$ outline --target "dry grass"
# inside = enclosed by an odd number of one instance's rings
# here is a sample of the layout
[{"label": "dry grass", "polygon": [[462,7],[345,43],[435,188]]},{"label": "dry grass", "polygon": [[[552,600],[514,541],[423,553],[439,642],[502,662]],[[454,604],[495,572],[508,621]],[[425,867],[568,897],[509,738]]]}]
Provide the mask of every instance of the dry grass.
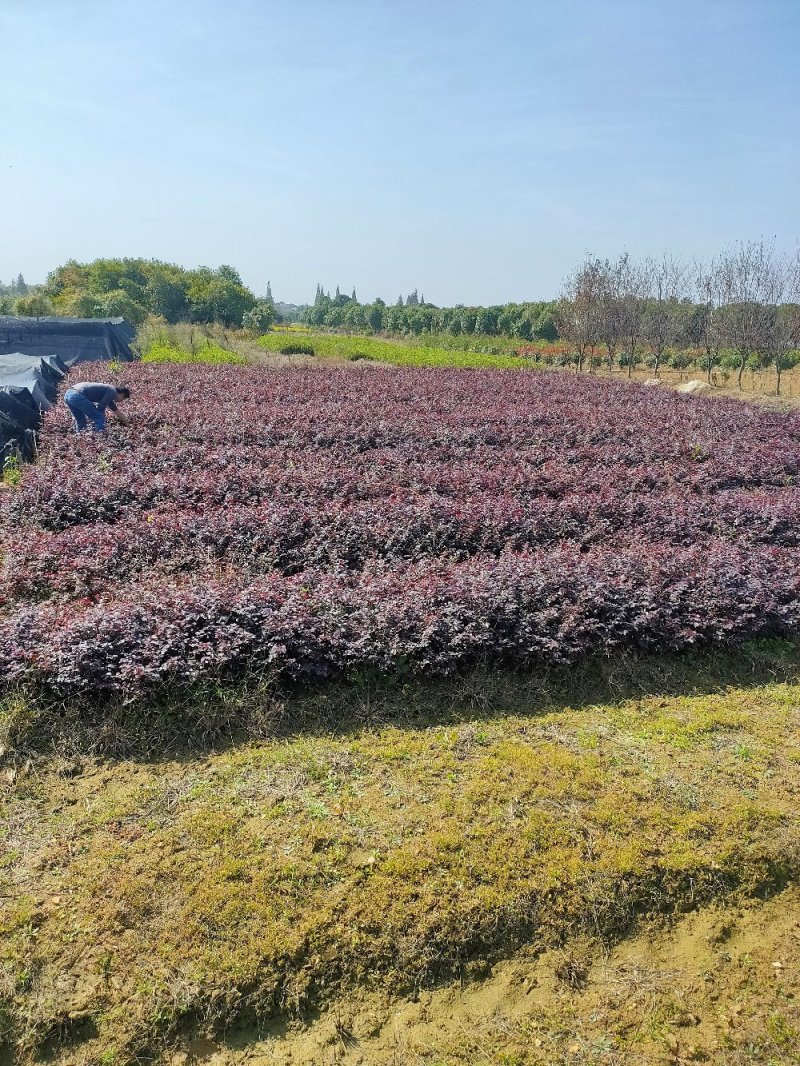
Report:
[{"label": "dry grass", "polygon": [[371,685],[285,696],[283,715],[264,739],[206,750],[173,747],[172,757],[115,759],[80,756],[6,756],[6,769],[17,769],[2,799],[4,846],[0,903],[3,927],[0,1019],[21,1063],[44,1051],[63,1062],[125,1063],[170,1048],[188,1031],[217,1034],[236,1022],[257,1028],[276,1018],[301,1018],[355,989],[412,993],[448,979],[477,976],[521,948],[560,949],[563,994],[578,995],[592,967],[575,949],[576,938],[609,948],[644,919],[684,912],[706,902],[777,892],[799,870],[797,796],[800,785],[798,652],[791,646],[771,642],[734,655],[596,666],[569,680],[479,674],[455,684],[394,689]]}]

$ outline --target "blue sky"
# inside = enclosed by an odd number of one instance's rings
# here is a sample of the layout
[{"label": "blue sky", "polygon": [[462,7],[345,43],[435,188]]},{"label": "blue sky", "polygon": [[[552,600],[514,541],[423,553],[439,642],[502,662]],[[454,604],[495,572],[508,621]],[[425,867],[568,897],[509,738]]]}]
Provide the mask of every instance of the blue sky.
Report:
[{"label": "blue sky", "polygon": [[145,256],[194,265],[232,263],[258,293],[270,278],[275,298],[300,302],[313,298],[316,283],[392,300],[416,287],[435,303],[489,303],[554,296],[565,274],[586,252],[709,256],[733,240],[776,236],[779,247],[795,248],[800,226],[800,0],[426,0],[294,0],[0,0],[0,39],[4,84],[0,148],[0,280],[21,272],[33,282],[70,257]]}]

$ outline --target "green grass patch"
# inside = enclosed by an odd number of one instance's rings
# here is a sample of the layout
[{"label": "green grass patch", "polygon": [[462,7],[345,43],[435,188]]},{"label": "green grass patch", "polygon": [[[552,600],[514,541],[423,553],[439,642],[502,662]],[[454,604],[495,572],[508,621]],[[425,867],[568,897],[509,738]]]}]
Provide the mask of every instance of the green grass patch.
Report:
[{"label": "green grass patch", "polygon": [[317,356],[355,361],[368,360],[402,366],[511,369],[530,369],[532,361],[514,356],[470,352],[374,338],[365,336],[348,336],[296,331],[280,330],[260,337],[258,343],[265,350],[278,353],[284,352],[288,344],[301,344],[310,345]]},{"label": "green grass patch", "polygon": [[168,345],[160,344],[155,344],[143,355],[142,363],[198,363],[218,365],[244,365],[249,362],[244,356],[210,343],[194,351],[189,351]]}]

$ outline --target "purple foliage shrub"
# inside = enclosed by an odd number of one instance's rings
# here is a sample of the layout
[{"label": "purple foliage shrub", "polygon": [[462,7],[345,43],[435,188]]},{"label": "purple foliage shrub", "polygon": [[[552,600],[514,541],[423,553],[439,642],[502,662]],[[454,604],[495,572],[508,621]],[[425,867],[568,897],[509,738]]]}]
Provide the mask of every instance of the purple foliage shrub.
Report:
[{"label": "purple foliage shrub", "polygon": [[0,675],[7,685],[31,685],[59,694],[139,691],[264,667],[296,679],[325,677],[366,668],[442,674],[483,659],[526,665],[557,663],[618,648],[668,649],[797,631],[800,620],[800,495],[800,420],[733,402],[701,400],[605,381],[541,374],[443,370],[307,371],[175,365],[126,367],[134,423],[99,437],[73,435],[63,408],[47,415],[42,459],[1,502],[5,560],[0,578]]}]

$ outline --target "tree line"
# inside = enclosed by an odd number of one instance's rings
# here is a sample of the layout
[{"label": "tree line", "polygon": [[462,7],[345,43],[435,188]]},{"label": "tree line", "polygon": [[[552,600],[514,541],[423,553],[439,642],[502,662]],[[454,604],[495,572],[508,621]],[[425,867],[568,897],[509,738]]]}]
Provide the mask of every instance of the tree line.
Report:
[{"label": "tree line", "polygon": [[388,304],[380,297],[367,304],[358,301],[355,291],[349,296],[337,289],[333,297],[318,284],[314,303],[306,308],[301,320],[311,327],[419,335],[425,333],[448,333],[455,335],[507,336],[525,341],[544,340],[555,341],[558,337],[554,316],[555,301],[540,301],[488,306],[466,306],[440,307],[428,302],[415,290],[405,298],[399,296],[395,304]]},{"label": "tree line", "polygon": [[236,269],[226,264],[215,269],[204,267],[190,270],[156,260],[125,258],[121,259],[98,259],[88,264],[71,260],[50,273],[45,284],[30,291],[20,292],[18,279],[12,290],[1,294],[3,312],[27,315],[61,315],[77,317],[123,317],[135,325],[140,325],[149,314],[157,315],[172,323],[183,321],[206,323],[218,322],[227,326],[242,326],[261,332],[267,331],[275,320],[276,313],[270,290],[260,299],[245,285]]},{"label": "tree line", "polygon": [[[438,307],[415,290],[392,305],[379,298],[365,304],[337,288],[332,296],[318,283],[314,301],[290,315],[315,328],[401,335],[444,334],[467,337],[505,337],[525,343],[561,341],[564,359],[579,371],[605,361],[610,369],[632,370],[641,363],[650,367],[656,377],[666,363],[682,368],[697,363],[710,377],[718,364],[736,370],[739,387],[746,369],[775,368],[779,392],[782,372],[800,359],[800,251],[791,256],[777,252],[773,243],[761,240],[734,244],[707,263],[684,261],[669,255],[636,261],[625,252],[612,260],[589,255],[568,275],[557,300],[478,306]],[[8,285],[0,285],[0,314],[124,317],[137,326],[150,314],[171,322],[219,323],[263,334],[279,319],[269,283],[261,299],[245,286],[234,267],[188,269],[156,260],[122,258],[80,263],[72,259],[49,274],[44,286],[28,286],[21,274]]]},{"label": "tree line", "polygon": [[666,359],[679,366],[689,348],[699,349],[699,362],[710,380],[714,368],[725,361],[736,369],[739,388],[745,370],[771,366],[776,374],[779,393],[782,372],[796,362],[800,339],[800,250],[791,256],[777,252],[773,243],[762,240],[734,244],[707,263],[681,261],[669,255],[635,261],[626,253],[611,261],[588,255],[566,280],[554,313],[559,336],[571,346],[577,372],[603,358],[610,368],[624,367],[630,375],[636,363],[645,362],[657,377]]}]

